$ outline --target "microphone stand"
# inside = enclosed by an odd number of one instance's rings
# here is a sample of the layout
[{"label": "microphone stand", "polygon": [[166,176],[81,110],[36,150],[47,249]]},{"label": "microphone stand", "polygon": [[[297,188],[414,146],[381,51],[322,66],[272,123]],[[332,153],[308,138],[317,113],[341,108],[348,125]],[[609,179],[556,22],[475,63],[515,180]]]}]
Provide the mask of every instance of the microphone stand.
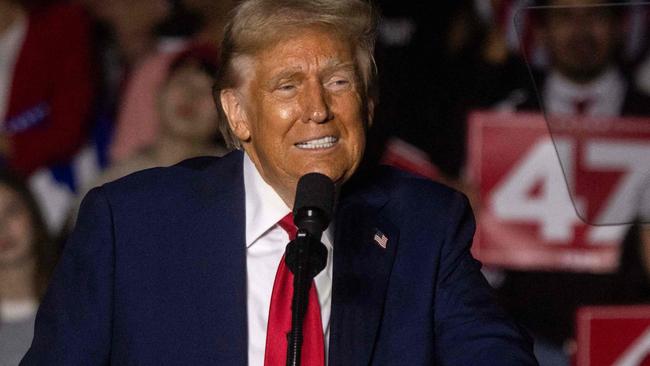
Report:
[{"label": "microphone stand", "polygon": [[325,266],[327,259],[327,250],[322,243],[306,230],[300,229],[297,234],[296,239],[290,242],[286,249],[285,260],[287,265],[294,275],[293,284],[292,313],[292,327],[288,337],[287,361],[286,366],[300,366],[301,355],[301,351],[303,340],[303,323],[309,299],[309,291],[314,278]]},{"label": "microphone stand", "polygon": [[[327,258],[327,248],[320,242],[323,232],[327,227],[332,215],[335,198],[335,187],[333,181],[328,177],[319,173],[309,173],[300,177],[297,186],[293,214],[294,223],[298,229],[296,238],[288,244],[285,254],[285,262],[287,266],[294,274],[292,306],[292,326],[291,331],[288,335],[287,366],[300,366],[301,360],[301,350],[303,342],[303,323],[309,300],[309,290],[315,276],[326,266]],[[321,325],[317,325],[320,330]]]}]

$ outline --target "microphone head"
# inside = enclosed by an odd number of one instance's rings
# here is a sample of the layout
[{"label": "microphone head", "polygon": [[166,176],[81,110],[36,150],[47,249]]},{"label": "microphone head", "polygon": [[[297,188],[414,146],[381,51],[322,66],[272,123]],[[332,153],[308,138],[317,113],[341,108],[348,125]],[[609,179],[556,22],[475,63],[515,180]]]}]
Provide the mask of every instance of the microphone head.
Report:
[{"label": "microphone head", "polygon": [[293,211],[296,224],[300,229],[300,218],[305,215],[304,210],[319,210],[324,217],[322,218],[325,230],[332,216],[335,197],[335,189],[333,181],[328,177],[319,173],[308,173],[300,178],[298,182],[297,187]]}]

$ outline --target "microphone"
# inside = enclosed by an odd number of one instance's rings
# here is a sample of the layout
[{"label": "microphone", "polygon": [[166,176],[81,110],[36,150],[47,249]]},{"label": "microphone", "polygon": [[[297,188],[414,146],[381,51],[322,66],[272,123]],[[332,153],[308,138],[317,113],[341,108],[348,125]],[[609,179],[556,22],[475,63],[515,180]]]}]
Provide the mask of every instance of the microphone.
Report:
[{"label": "microphone", "polygon": [[334,184],[330,178],[320,173],[310,173],[301,177],[298,181],[293,212],[295,225],[300,229],[304,229],[309,233],[320,240],[322,233],[327,227],[331,219],[335,196],[335,191]]},{"label": "microphone", "polygon": [[299,269],[299,263],[306,267],[308,275],[313,278],[325,267],[327,259],[327,250],[320,241],[323,233],[331,220],[335,197],[335,191],[334,184],[330,178],[320,173],[308,173],[300,178],[297,185],[293,214],[294,222],[298,229],[297,238],[288,245],[285,255],[285,261],[292,273],[296,274]]},{"label": "microphone", "polygon": [[301,177],[298,182],[293,212],[294,222],[298,229],[297,237],[288,244],[285,253],[285,262],[290,271],[294,274],[293,286],[291,331],[288,335],[287,354],[287,366],[300,366],[301,354],[303,339],[303,321],[309,299],[308,294],[313,278],[325,268],[327,260],[327,249],[321,242],[322,233],[328,226],[332,216],[335,196],[334,184],[331,179],[321,173],[310,173]]}]

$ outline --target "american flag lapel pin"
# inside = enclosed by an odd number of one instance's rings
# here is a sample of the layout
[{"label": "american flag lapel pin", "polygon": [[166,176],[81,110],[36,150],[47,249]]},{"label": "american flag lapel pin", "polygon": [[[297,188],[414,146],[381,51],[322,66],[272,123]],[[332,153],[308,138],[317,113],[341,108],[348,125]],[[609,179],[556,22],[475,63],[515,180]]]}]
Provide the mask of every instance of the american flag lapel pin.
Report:
[{"label": "american flag lapel pin", "polygon": [[383,233],[377,229],[376,230],[376,231],[373,239],[375,243],[381,247],[381,248],[386,249],[388,241],[388,237]]}]

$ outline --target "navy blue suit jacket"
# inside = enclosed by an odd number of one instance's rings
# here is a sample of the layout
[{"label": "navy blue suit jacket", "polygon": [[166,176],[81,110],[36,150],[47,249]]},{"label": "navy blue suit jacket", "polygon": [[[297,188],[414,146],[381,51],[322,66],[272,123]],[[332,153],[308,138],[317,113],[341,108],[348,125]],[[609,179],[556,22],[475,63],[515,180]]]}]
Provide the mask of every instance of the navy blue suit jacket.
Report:
[{"label": "navy blue suit jacket", "polygon": [[[241,151],[222,158],[199,158],[168,168],[144,171],[92,190],[83,202],[76,228],[71,236],[37,316],[34,342],[21,365],[247,365],[245,206]],[[341,196],[336,212],[329,365],[535,365],[530,340],[494,305],[491,292],[469,250],[475,225],[466,199],[462,195],[440,185],[387,168],[359,184],[351,185]],[[378,230],[389,239],[385,250],[372,239]]]}]

